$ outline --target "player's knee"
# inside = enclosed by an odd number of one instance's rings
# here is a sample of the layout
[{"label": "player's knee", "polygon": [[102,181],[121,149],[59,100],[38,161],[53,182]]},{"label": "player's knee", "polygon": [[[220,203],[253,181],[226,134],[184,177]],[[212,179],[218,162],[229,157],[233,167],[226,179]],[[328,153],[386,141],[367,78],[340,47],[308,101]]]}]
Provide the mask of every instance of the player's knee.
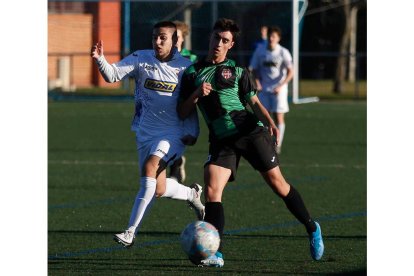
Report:
[{"label": "player's knee", "polygon": [[151,161],[147,161],[144,166],[143,176],[144,175],[148,177],[152,177],[156,178],[157,174],[158,166],[152,162]]},{"label": "player's knee", "polygon": [[289,192],[290,186],[286,181],[278,168],[276,168],[264,173],[263,174],[263,175],[266,181],[273,191],[278,195],[282,197],[286,196]]},{"label": "player's knee", "polygon": [[211,202],[221,202],[222,196],[222,189],[217,188],[219,187],[211,186],[207,185],[206,188],[205,193],[206,201]]},{"label": "player's knee", "polygon": [[274,186],[275,188],[274,190],[277,195],[281,197],[285,197],[289,192],[290,188],[290,185],[283,179],[277,179]]},{"label": "player's knee", "polygon": [[155,197],[157,198],[161,197],[165,194],[166,190],[166,189],[165,185],[164,188],[162,185],[158,185],[158,183],[155,191]]}]

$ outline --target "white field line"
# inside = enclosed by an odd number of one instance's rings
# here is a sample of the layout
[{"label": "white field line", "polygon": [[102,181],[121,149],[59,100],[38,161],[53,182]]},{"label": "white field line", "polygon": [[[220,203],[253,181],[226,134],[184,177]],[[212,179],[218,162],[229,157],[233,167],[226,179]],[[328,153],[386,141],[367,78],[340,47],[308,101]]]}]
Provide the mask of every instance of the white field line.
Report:
[{"label": "white field line", "polygon": [[[98,165],[98,166],[102,165],[107,166],[105,165],[114,166],[138,166],[138,162],[130,161],[113,161],[91,160],[49,160],[48,162],[49,164],[58,165]],[[335,164],[319,164],[317,163],[304,165],[294,164],[289,164],[283,163],[281,167],[295,167],[318,168],[326,168],[345,169],[349,168],[358,169],[366,169],[366,164],[353,165]],[[201,166],[205,163],[199,162],[191,162],[192,165]],[[249,166],[245,163],[241,163],[240,166]]]}]

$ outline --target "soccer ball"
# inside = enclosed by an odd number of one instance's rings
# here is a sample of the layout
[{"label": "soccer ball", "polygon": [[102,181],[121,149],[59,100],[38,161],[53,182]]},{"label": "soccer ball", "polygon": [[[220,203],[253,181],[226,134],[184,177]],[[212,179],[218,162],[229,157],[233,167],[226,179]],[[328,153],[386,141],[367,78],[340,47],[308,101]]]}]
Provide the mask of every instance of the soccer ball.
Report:
[{"label": "soccer ball", "polygon": [[210,256],[215,254],[219,247],[220,243],[220,237],[218,232],[216,228],[211,224],[207,222],[203,221],[195,221],[195,222],[188,224],[181,234],[181,244],[184,251],[188,257],[191,262],[197,265],[201,263],[201,260],[205,259]]}]

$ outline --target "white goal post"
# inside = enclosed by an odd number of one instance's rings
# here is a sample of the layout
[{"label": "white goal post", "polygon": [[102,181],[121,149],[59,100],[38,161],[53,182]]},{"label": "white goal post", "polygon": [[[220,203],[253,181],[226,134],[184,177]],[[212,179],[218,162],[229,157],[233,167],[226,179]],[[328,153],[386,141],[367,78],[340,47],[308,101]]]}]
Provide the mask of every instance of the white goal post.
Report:
[{"label": "white goal post", "polygon": [[[299,24],[303,17],[308,5],[308,0],[292,0],[292,24],[293,32],[292,45],[292,52],[294,67],[294,77],[292,81],[292,102],[295,104],[301,104],[305,103],[318,102],[320,98],[316,97],[299,98],[299,39],[300,35],[299,30]],[[303,2],[301,9],[299,11],[299,2]]]}]

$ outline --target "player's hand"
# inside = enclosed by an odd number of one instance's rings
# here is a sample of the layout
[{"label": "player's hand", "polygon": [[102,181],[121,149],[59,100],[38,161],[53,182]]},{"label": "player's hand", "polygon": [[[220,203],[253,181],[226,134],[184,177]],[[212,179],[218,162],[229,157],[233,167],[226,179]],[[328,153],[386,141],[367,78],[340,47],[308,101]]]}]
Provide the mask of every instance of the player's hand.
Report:
[{"label": "player's hand", "polygon": [[92,46],[90,55],[91,55],[92,58],[97,59],[101,56],[103,55],[103,42],[101,39],[99,42]]},{"label": "player's hand", "polygon": [[270,133],[270,135],[275,137],[276,146],[277,144],[278,146],[280,139],[280,132],[279,130],[274,123],[273,121],[269,126],[268,129]]},{"label": "player's hand", "polygon": [[278,94],[281,90],[282,86],[278,86],[274,88],[273,92],[274,94]]},{"label": "player's hand", "polygon": [[212,89],[212,85],[209,83],[203,82],[201,86],[196,90],[197,95],[199,98],[207,96],[211,93]]}]

